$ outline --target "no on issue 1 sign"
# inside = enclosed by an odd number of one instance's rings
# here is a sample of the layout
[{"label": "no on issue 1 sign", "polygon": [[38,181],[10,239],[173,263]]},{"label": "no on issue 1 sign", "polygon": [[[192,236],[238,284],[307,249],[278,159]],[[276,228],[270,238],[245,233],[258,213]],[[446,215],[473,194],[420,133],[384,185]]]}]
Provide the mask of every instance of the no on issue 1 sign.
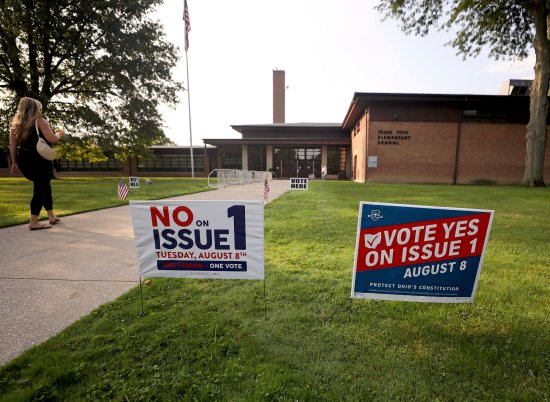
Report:
[{"label": "no on issue 1 sign", "polygon": [[264,219],[263,202],[249,201],[186,201],[169,200],[165,201],[130,201],[131,210],[140,276],[183,278],[241,279],[264,280]]},{"label": "no on issue 1 sign", "polygon": [[494,211],[488,210],[433,207],[396,204],[361,202],[359,212],[354,269],[352,281],[352,298],[449,303],[473,302],[492,222]]}]

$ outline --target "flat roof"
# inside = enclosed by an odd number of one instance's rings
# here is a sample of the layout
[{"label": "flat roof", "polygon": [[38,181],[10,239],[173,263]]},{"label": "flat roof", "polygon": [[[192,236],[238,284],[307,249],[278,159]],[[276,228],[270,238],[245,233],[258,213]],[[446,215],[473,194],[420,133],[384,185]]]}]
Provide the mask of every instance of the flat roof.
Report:
[{"label": "flat roof", "polygon": [[349,145],[351,142],[348,131],[342,128],[341,123],[274,123],[272,124],[262,124],[230,125],[233,129],[241,134],[243,138],[237,139],[203,139],[204,143],[219,145],[257,144],[285,145]]},{"label": "flat roof", "polygon": [[[191,148],[190,146],[170,145],[152,145],[148,148],[155,149],[187,149]],[[196,149],[201,149],[205,147],[205,145],[193,145],[193,149],[198,148]]]},{"label": "flat roof", "polygon": [[301,144],[306,145],[347,145],[351,144],[351,138],[339,139],[309,139],[299,138],[295,139],[289,138],[270,138],[262,138],[240,139],[203,139],[205,144],[226,145],[299,145]]},{"label": "flat roof", "polygon": [[370,104],[377,103],[393,103],[408,102],[423,103],[427,104],[432,103],[444,103],[459,107],[466,109],[473,109],[483,104],[491,104],[496,106],[503,105],[522,107],[529,107],[529,96],[489,95],[457,94],[433,94],[411,93],[370,93],[356,92],[345,116],[342,127],[349,130],[363,114]]},{"label": "flat roof", "polygon": [[[444,104],[467,110],[490,106],[498,109],[500,107],[527,108],[527,113],[529,106],[529,96],[455,94],[405,93],[381,93],[355,92],[351,103],[342,123],[283,123],[231,125],[233,129],[244,136],[240,139],[203,139],[205,144],[267,144],[280,145],[287,144],[291,145],[298,144],[347,144],[351,142],[342,138],[307,138],[312,134],[321,132],[328,133],[332,131],[342,133],[351,129],[372,103],[402,103],[429,104]],[[292,134],[298,131],[307,135],[301,137],[293,138]],[[280,133],[285,133],[289,136],[281,137],[275,137]],[[254,133],[258,134],[257,138]]]},{"label": "flat roof", "polygon": [[230,125],[234,130],[239,132],[242,134],[244,130],[257,130],[286,129],[292,128],[304,130],[313,129],[341,129],[342,127],[340,123],[275,123],[271,124],[258,124],[236,125]]}]

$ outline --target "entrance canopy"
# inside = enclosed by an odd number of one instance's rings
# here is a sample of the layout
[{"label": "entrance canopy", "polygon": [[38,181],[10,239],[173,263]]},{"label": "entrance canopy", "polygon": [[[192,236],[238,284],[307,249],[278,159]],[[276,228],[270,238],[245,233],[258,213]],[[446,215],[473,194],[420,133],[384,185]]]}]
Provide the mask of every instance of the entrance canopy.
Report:
[{"label": "entrance canopy", "polygon": [[279,124],[239,125],[232,125],[231,127],[242,135],[242,139],[203,139],[205,144],[217,146],[225,144],[251,144],[274,145],[283,145],[300,144],[305,145],[312,144],[350,145],[350,134],[349,130],[343,129],[341,123],[281,123]]},{"label": "entrance canopy", "polygon": [[322,165],[326,165],[329,174],[336,178],[347,178],[349,174],[349,158],[351,141],[349,130],[343,129],[341,123],[276,123],[274,124],[244,125],[232,125],[233,129],[242,135],[242,139],[203,139],[205,144],[216,146],[218,150],[217,167],[222,168],[231,163],[234,168],[237,152],[241,157],[241,169],[272,170],[278,178],[297,177],[305,177],[320,178]]}]

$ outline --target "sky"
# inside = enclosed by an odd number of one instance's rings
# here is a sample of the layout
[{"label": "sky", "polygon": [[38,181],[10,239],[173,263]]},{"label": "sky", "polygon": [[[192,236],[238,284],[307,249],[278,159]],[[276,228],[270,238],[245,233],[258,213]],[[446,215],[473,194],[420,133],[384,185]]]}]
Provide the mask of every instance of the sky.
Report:
[{"label": "sky", "polygon": [[163,25],[167,40],[179,47],[182,60],[173,68],[174,77],[189,88],[190,108],[186,91],[181,93],[179,105],[174,109],[162,106],[166,135],[178,145],[203,146],[203,138],[242,138],[230,125],[272,124],[272,70],[285,70],[286,86],[286,123],[342,123],[355,92],[463,94],[498,94],[501,84],[507,79],[533,79],[534,52],[525,60],[517,61],[489,59],[486,51],[476,58],[463,59],[454,48],[444,45],[452,39],[451,33],[435,31],[425,37],[407,36],[401,30],[396,20],[384,19],[374,8],[379,0],[187,0],[191,26],[188,51],[189,83],[187,79],[184,44],[183,0],[166,0],[150,17]]}]

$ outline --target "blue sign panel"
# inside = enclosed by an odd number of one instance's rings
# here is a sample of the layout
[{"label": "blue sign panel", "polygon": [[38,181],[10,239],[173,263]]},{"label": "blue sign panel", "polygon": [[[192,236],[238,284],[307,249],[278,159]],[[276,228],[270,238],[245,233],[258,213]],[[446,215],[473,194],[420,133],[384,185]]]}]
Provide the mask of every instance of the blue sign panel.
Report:
[{"label": "blue sign panel", "polygon": [[480,273],[494,212],[489,210],[483,210],[362,202],[359,211],[354,270],[352,284],[352,297],[374,299],[449,303],[472,302]]}]

